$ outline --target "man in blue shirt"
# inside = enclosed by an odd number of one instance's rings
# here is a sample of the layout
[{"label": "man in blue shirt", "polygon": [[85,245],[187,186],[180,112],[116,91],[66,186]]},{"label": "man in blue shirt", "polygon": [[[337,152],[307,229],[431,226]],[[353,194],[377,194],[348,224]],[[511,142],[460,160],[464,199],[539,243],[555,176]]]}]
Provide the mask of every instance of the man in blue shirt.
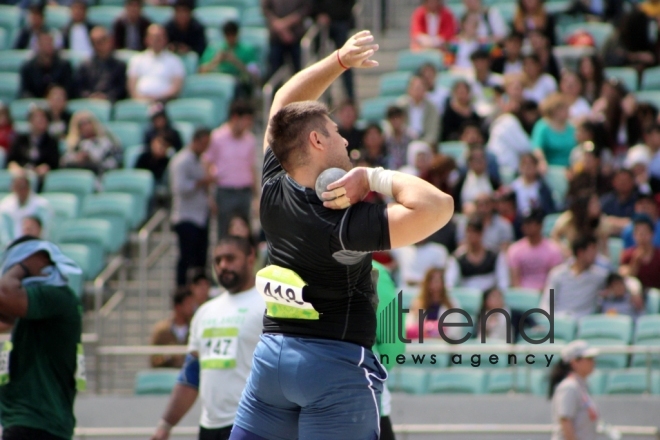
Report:
[{"label": "man in blue shirt", "polygon": [[[653,245],[656,247],[660,247],[660,218],[658,218],[658,208],[655,200],[652,194],[648,193],[640,193],[634,207],[635,213],[635,217],[639,215],[645,215],[649,217],[655,226],[654,229]],[[631,223],[623,229],[621,236],[623,240],[625,249],[632,247],[636,244],[633,237],[633,224]]]}]

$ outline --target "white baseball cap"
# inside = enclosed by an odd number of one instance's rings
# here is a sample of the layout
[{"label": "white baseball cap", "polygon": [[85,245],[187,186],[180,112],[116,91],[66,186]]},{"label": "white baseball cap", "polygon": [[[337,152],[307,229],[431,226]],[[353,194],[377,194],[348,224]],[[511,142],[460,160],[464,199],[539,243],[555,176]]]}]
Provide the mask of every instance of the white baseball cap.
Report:
[{"label": "white baseball cap", "polygon": [[564,362],[569,362],[576,359],[581,358],[591,358],[595,357],[600,353],[598,349],[589,346],[587,342],[583,340],[577,340],[568,344],[562,349],[561,353],[561,357]]}]

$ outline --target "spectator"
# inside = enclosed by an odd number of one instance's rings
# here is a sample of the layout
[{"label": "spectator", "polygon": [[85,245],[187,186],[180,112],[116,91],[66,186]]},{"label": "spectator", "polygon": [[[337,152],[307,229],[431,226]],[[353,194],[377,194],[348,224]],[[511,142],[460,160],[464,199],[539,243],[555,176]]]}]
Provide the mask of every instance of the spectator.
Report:
[{"label": "spectator", "polygon": [[64,138],[67,133],[72,114],[67,108],[67,92],[63,87],[56,85],[49,88],[47,95],[48,107],[47,113],[49,120],[49,126],[48,131],[50,135],[57,139]]},{"label": "spectator", "polygon": [[475,111],[471,103],[472,98],[471,93],[471,86],[467,81],[459,80],[453,84],[451,98],[442,117],[441,141],[457,140],[460,134],[462,126],[466,123],[471,122],[481,124],[481,119]]},{"label": "spectator", "polygon": [[[406,329],[406,337],[412,339],[418,339],[420,336],[420,324],[419,322],[420,312],[423,312],[424,320],[421,327],[424,338],[439,338],[438,326],[438,322],[441,316],[448,310],[458,306],[452,301],[446,288],[444,279],[445,273],[444,269],[437,267],[431,267],[424,272],[424,276],[418,296],[413,301],[410,308],[410,312],[407,316]],[[451,327],[444,328],[445,333],[451,333]]]},{"label": "spectator", "polygon": [[539,209],[531,209],[524,217],[522,223],[522,231],[525,237],[510,246],[507,252],[508,265],[510,269],[512,287],[520,287],[534,289],[540,292],[545,285],[551,269],[563,262],[562,249],[554,242],[542,236],[542,228],[544,213]]},{"label": "spectator", "polygon": [[408,87],[407,94],[396,103],[406,110],[408,117],[408,125],[410,133],[415,139],[423,141],[433,148],[438,142],[439,129],[438,124],[439,116],[435,107],[427,100],[425,96],[427,92],[422,79],[418,76],[413,76],[410,80]]},{"label": "spectator", "polygon": [[[511,223],[504,218],[495,211],[494,198],[486,194],[481,194],[476,197],[474,213],[478,217],[482,227],[481,234],[484,248],[496,252],[507,249],[508,245],[514,241],[514,233]],[[467,236],[466,231],[466,225],[463,221],[459,226],[457,232],[458,242],[462,244],[466,241]]]},{"label": "spectator", "polygon": [[259,83],[260,76],[259,59],[257,51],[252,45],[240,40],[238,23],[229,20],[223,26],[224,42],[216,44],[209,44],[200,59],[200,73],[218,72],[233,75],[238,81],[235,96],[239,98],[246,98],[252,95],[254,85]]},{"label": "spectator", "polygon": [[61,161],[63,166],[69,168],[81,168],[91,170],[98,176],[109,170],[119,168],[122,163],[122,149],[105,129],[91,112],[84,110],[74,112],[69,129],[69,133],[66,139],[67,151]]},{"label": "spectator", "polygon": [[454,37],[458,31],[458,25],[451,11],[443,5],[443,0],[424,0],[423,4],[414,10],[411,19],[410,31],[411,33],[411,49],[437,49],[442,47]]},{"label": "spectator", "polygon": [[537,29],[529,32],[529,39],[532,53],[539,57],[543,72],[550,75],[558,82],[560,79],[560,74],[559,63],[553,53],[547,35]]},{"label": "spectator", "polygon": [[388,160],[385,149],[385,139],[382,130],[378,124],[371,124],[364,130],[363,145],[363,149],[360,155],[360,160],[366,162],[366,166],[373,167],[381,167],[386,168],[388,164]]},{"label": "spectator", "polygon": [[156,186],[164,183],[165,178],[165,174],[170,158],[167,151],[171,148],[164,136],[158,135],[151,139],[149,151],[144,151],[138,158],[134,168],[150,170],[154,177]]},{"label": "spectator", "polygon": [[529,99],[524,98],[525,88],[524,90],[525,78],[524,73],[512,73],[505,76],[503,80],[504,94],[500,94],[496,99],[498,110],[500,114],[508,112],[514,113],[518,111],[524,101]]},{"label": "spectator", "polygon": [[14,43],[14,49],[23,50],[28,49],[34,51],[38,51],[40,46],[38,41],[40,34],[48,33],[52,36],[53,42],[53,46],[58,49],[62,48],[62,35],[56,30],[52,29],[48,29],[45,25],[44,13],[45,3],[40,3],[31,4],[28,10],[27,25],[21,29]]},{"label": "spectator", "polygon": [[167,36],[163,27],[159,25],[151,25],[148,29],[146,38],[147,50],[131,58],[128,67],[128,91],[132,99],[153,100],[163,101],[176,98],[181,91],[186,72],[183,63],[179,57],[167,50]]},{"label": "spectator", "polygon": [[467,70],[473,67],[470,60],[472,54],[476,51],[488,47],[478,37],[478,31],[479,21],[481,17],[480,14],[468,12],[461,18],[460,25],[460,31],[452,40],[449,45],[449,49],[453,59],[454,68]]},{"label": "spectator", "polygon": [[427,174],[426,180],[430,183],[444,192],[451,192],[451,177],[457,169],[457,165],[455,160],[451,157],[441,153],[434,156],[431,162],[431,166]]},{"label": "spectator", "polygon": [[151,145],[152,140],[157,136],[163,137],[166,141],[166,143],[176,151],[178,151],[182,148],[183,144],[180,134],[173,126],[167,115],[167,114],[163,105],[159,103],[153,105],[150,110],[151,116],[151,123],[145,132],[144,139],[144,145]]},{"label": "spectator", "polygon": [[262,0],[262,6],[263,12],[268,24],[270,35],[269,64],[270,70],[268,77],[272,76],[285,62],[285,55],[290,57],[294,72],[301,70],[301,52],[300,43],[305,31],[303,20],[311,14],[311,2],[304,0]]},{"label": "spectator", "polygon": [[470,212],[473,210],[472,205],[480,194],[484,194],[491,195],[500,185],[500,181],[488,173],[485,149],[477,147],[469,150],[467,163],[468,167],[466,171],[462,173],[454,188],[454,198],[457,211]]},{"label": "spectator", "polygon": [[606,281],[606,289],[600,294],[598,308],[599,312],[608,315],[620,315],[629,316],[635,320],[644,310],[644,301],[641,295],[632,293],[626,284],[625,279],[620,275],[616,273],[610,273]]},{"label": "spectator", "polygon": [[553,16],[545,10],[542,0],[518,0],[518,7],[513,20],[513,24],[514,30],[524,35],[528,36],[531,30],[538,30],[546,35],[551,45],[555,46],[555,22]]},{"label": "spectator", "polygon": [[521,156],[519,172],[520,176],[513,181],[510,185],[516,196],[516,204],[518,213],[523,214],[535,208],[540,209],[543,214],[550,214],[556,211],[550,188],[540,175],[538,169],[538,158],[529,152]]},{"label": "spectator", "polygon": [[597,195],[587,189],[580,194],[573,198],[569,203],[568,210],[562,213],[556,222],[551,232],[551,238],[561,245],[564,242],[572,243],[580,237],[588,236],[592,236],[597,240],[598,250],[602,255],[607,255],[607,241],[609,237],[614,231],[614,227],[609,218],[602,213],[599,199]]},{"label": "spectator", "polygon": [[[461,126],[459,140],[467,145],[468,151],[474,149],[485,149],[485,142],[484,135],[479,124],[472,122],[466,122]],[[499,168],[496,157],[490,152],[486,151],[485,153],[487,165],[487,170],[489,177],[497,181],[501,181],[500,177]],[[467,166],[464,164],[460,164],[460,171],[462,172],[467,170]]]},{"label": "spectator", "polygon": [[444,86],[436,84],[437,72],[438,74],[436,67],[430,63],[424,63],[419,70],[419,75],[426,89],[425,98],[430,102],[431,102],[441,116],[444,112],[447,101],[450,95],[450,91]]},{"label": "spectator", "polygon": [[652,193],[651,183],[651,179],[649,175],[648,169],[651,159],[651,155],[647,146],[643,144],[637,144],[628,150],[622,165],[623,167],[631,170],[638,192],[642,193],[643,192]]},{"label": "spectator", "polygon": [[43,225],[42,221],[39,217],[35,216],[28,216],[23,219],[22,224],[22,231],[21,236],[30,236],[38,238],[42,238],[43,229]]},{"label": "spectator", "polygon": [[524,98],[540,103],[552,93],[557,91],[557,84],[555,78],[543,71],[543,66],[537,54],[529,54],[523,57],[523,72],[525,76],[525,88],[523,94]]},{"label": "spectator", "polygon": [[112,39],[105,28],[99,26],[93,28],[90,35],[94,51],[92,58],[82,63],[78,70],[76,82],[80,97],[85,98],[106,99],[113,102],[122,99],[126,96],[126,63],[114,57]]},{"label": "spectator", "polygon": [[450,259],[447,268],[446,281],[449,288],[456,287],[470,287],[485,290],[495,286],[503,290],[509,288],[509,274],[504,255],[484,247],[483,238],[484,224],[479,216],[474,216],[468,220],[465,231],[465,244],[459,247],[454,254],[454,259]]},{"label": "spectator", "polygon": [[200,307],[210,299],[211,281],[206,274],[206,270],[203,268],[193,268],[188,274],[188,285],[195,302]]},{"label": "spectator", "polygon": [[434,267],[441,268],[445,268],[449,257],[447,249],[443,245],[426,240],[413,245],[391,250],[391,252],[397,264],[400,284],[404,286],[413,287],[419,286],[423,282],[426,272]]},{"label": "spectator", "polygon": [[226,236],[230,216],[234,213],[240,213],[249,219],[251,202],[256,190],[255,156],[256,152],[256,138],[251,131],[254,119],[254,110],[248,102],[236,101],[230,107],[229,120],[211,133],[211,141],[207,152],[204,157],[214,168],[217,188],[216,195],[216,201],[218,208],[218,237]]},{"label": "spectator", "polygon": [[73,409],[76,392],[85,389],[84,355],[81,341],[83,308],[78,295],[66,285],[69,275],[79,275],[83,272],[52,243],[25,236],[11,244],[4,255],[0,281],[0,308],[4,322],[14,325],[11,338],[11,361],[5,359],[8,354],[6,347],[3,357],[5,361],[2,372],[4,384],[0,389],[1,420],[4,439],[69,439],[74,437],[75,418]]},{"label": "spectator", "polygon": [[602,63],[597,55],[596,55],[582,57],[579,61],[578,66],[578,74],[583,85],[583,95],[591,105],[599,97],[604,78],[604,73]]},{"label": "spectator", "polygon": [[648,129],[647,129],[644,140],[649,152],[651,159],[648,167],[651,180],[651,186],[654,193],[660,192],[660,124],[656,124]]},{"label": "spectator", "polygon": [[[318,0],[314,2],[313,16],[316,17],[316,23],[323,28],[327,28],[330,38],[334,42],[337,49],[341,48],[346,42],[349,36],[349,32],[353,27],[354,23],[353,10],[357,0]],[[342,74],[342,80],[348,99],[354,100],[355,96],[353,82],[353,74],[351,68]]]},{"label": "spectator", "polygon": [[49,170],[58,168],[60,157],[58,141],[48,133],[49,120],[46,110],[38,107],[32,107],[28,114],[28,120],[30,127],[28,134],[21,134],[17,135],[11,147],[7,156],[8,169],[26,168],[34,170],[38,176],[42,179]]},{"label": "spectator", "polygon": [[351,157],[353,158],[352,151],[358,151],[362,149],[363,134],[363,130],[361,130],[356,127],[356,123],[358,118],[358,113],[356,108],[354,102],[346,100],[340,104],[336,111],[336,121],[339,133],[348,143],[347,149]]},{"label": "spectator", "polygon": [[63,30],[63,36],[64,48],[80,53],[86,58],[92,56],[93,50],[91,39],[91,33],[93,26],[87,19],[87,4],[85,0],[73,0],[70,7],[71,13],[71,20]]},{"label": "spectator", "polygon": [[633,175],[631,171],[627,169],[620,169],[614,174],[613,181],[613,191],[605,195],[601,198],[601,204],[603,213],[609,216],[617,217],[624,221],[624,226],[634,213],[634,209],[638,194]]},{"label": "spectator", "polygon": [[113,25],[113,33],[115,48],[120,49],[127,49],[137,51],[141,51],[145,50],[145,41],[147,34],[147,30],[152,23],[142,15],[142,0],[125,0],[124,5],[124,13],[116,19]]},{"label": "spectator", "polygon": [[16,134],[14,128],[13,120],[8,106],[0,103],[0,147],[7,153],[14,141]]},{"label": "spectator", "polygon": [[573,173],[569,181],[568,191],[566,199],[570,201],[576,195],[588,190],[600,196],[608,193],[611,189],[611,177],[605,174],[601,166],[600,150],[594,146],[593,142],[588,141],[578,145],[576,148],[582,150],[580,154],[581,159],[573,165],[572,169]]},{"label": "spectator", "polygon": [[516,199],[516,194],[508,187],[502,186],[494,195],[493,199],[496,213],[503,219],[511,225],[513,229],[513,240],[518,240],[523,237],[522,230],[522,219],[517,210]]},{"label": "spectator", "polygon": [[402,167],[405,163],[408,145],[413,141],[412,136],[409,135],[406,123],[406,116],[405,111],[400,107],[396,106],[392,106],[387,109],[386,117],[389,129],[385,138],[385,144],[386,156],[388,161],[387,168],[392,170],[396,170]]},{"label": "spectator", "polygon": [[179,242],[179,258],[177,266],[177,286],[186,286],[186,274],[190,268],[205,268],[208,244],[209,197],[209,187],[215,180],[209,169],[202,161],[201,157],[208,148],[210,139],[210,132],[206,129],[197,129],[190,145],[179,152],[171,159],[169,175],[170,188],[172,195],[172,203],[171,220]]},{"label": "spectator", "polygon": [[508,35],[504,41],[503,52],[504,52],[502,56],[496,58],[492,61],[491,70],[496,73],[504,75],[515,73],[522,73],[523,69],[522,54],[522,47],[524,36],[519,33],[514,31]]},{"label": "spectator", "polygon": [[601,97],[593,104],[592,109],[593,114],[600,118],[604,118],[604,124],[608,145],[613,152],[625,151],[629,145],[636,143],[642,133],[640,123],[635,117],[637,106],[634,96],[628,93],[624,85],[617,78],[611,78],[603,83]]},{"label": "spectator", "polygon": [[172,19],[164,25],[168,38],[170,51],[179,55],[184,55],[192,51],[201,57],[205,49],[207,44],[204,27],[192,14],[192,10],[194,6],[192,0],[177,0],[174,4],[174,15]]},{"label": "spectator", "polygon": [[634,246],[624,251],[621,256],[621,265],[619,269],[620,273],[624,276],[629,276],[638,278],[644,288],[660,288],[660,248],[654,246],[653,242],[655,225],[652,219],[645,215],[641,214],[636,216],[633,221],[633,235],[635,242]]},{"label": "spectator", "polygon": [[428,144],[422,141],[414,141],[409,144],[406,157],[407,163],[398,171],[424,178],[425,178],[430,170],[432,164],[433,156],[431,149]]},{"label": "spectator", "polygon": [[582,83],[578,74],[568,70],[562,72],[560,84],[560,92],[566,97],[569,104],[569,119],[574,123],[578,122],[580,119],[588,117],[591,112],[591,107],[589,103],[582,95]]},{"label": "spectator", "polygon": [[[189,330],[191,320],[198,305],[189,288],[186,287],[177,289],[173,296],[173,310],[170,318],[157,322],[154,326],[151,337],[151,345],[163,346],[180,345],[186,345],[188,341]],[[152,368],[180,368],[184,365],[185,355],[153,355],[151,358],[151,364]]]},{"label": "spectator", "polygon": [[500,169],[511,174],[517,169],[521,159],[526,154],[532,152],[532,143],[530,137],[533,127],[539,118],[538,107],[534,101],[524,101],[518,110],[514,112],[507,112],[497,117],[492,123],[490,127],[490,135],[487,150],[497,158]]},{"label": "spectator", "polygon": [[624,15],[622,19],[621,25],[617,27],[603,48],[603,55],[605,66],[629,66],[634,68],[640,73],[646,68],[656,64],[656,42],[650,38],[652,26],[655,26],[655,18],[650,20],[645,14],[638,10],[634,9],[632,11]]},{"label": "spectator", "polygon": [[[516,342],[518,338],[521,313],[515,310],[512,311],[506,304],[501,290],[496,287],[491,287],[483,292],[481,303],[482,304],[474,326],[473,332],[477,341],[503,343]],[[484,324],[481,320],[483,316],[488,316]],[[500,311],[506,312],[507,316]],[[484,326],[484,332],[481,331]]]},{"label": "spectator", "polygon": [[485,50],[481,49],[472,53],[470,58],[474,69],[474,79],[471,84],[473,97],[477,103],[485,103],[492,104],[495,100],[495,89],[503,87],[503,76],[492,72],[490,68],[490,54]]},{"label": "spectator", "polygon": [[49,226],[52,218],[52,212],[51,207],[48,201],[35,193],[32,189],[26,171],[18,172],[13,176],[11,188],[12,192],[0,201],[0,214],[2,221],[2,233],[0,238],[5,245],[23,236],[23,222],[26,217],[36,217],[41,219],[42,223]]},{"label": "spectator", "polygon": [[543,118],[538,121],[535,125],[532,134],[532,141],[534,149],[534,153],[539,159],[541,172],[544,173],[548,165],[568,167],[569,163],[570,154],[576,143],[576,133],[575,128],[568,120],[568,116],[569,106],[568,101],[564,95],[557,93],[553,93],[541,102],[540,108]]},{"label": "spectator", "polygon": [[69,62],[60,58],[59,52],[55,48],[52,35],[47,33],[39,33],[38,38],[37,49],[34,57],[21,66],[20,73],[21,82],[20,89],[20,96],[26,98],[44,98],[49,87],[55,84],[62,86],[70,96],[73,89],[72,72],[71,66]]},{"label": "spectator", "polygon": [[507,25],[496,6],[485,7],[480,0],[463,0],[467,13],[474,13],[478,15],[479,19],[477,36],[483,41],[495,42],[498,43],[505,39],[509,30]]},{"label": "spectator", "polygon": [[[641,215],[644,215],[649,217],[654,226],[653,246],[660,249],[660,218],[658,214],[658,206],[652,194],[646,193],[640,193],[635,203],[634,217]],[[631,223],[622,230],[622,236],[625,249],[635,246],[635,241],[633,231],[633,224]]]},{"label": "spectator", "polygon": [[555,316],[562,316],[569,315],[578,320],[584,316],[595,313],[600,291],[604,288],[608,273],[605,269],[594,264],[597,253],[597,239],[590,235],[581,235],[572,242],[571,247],[574,258],[556,267],[550,271],[541,302],[541,308],[549,311],[549,297],[550,289],[554,289],[554,306]]}]

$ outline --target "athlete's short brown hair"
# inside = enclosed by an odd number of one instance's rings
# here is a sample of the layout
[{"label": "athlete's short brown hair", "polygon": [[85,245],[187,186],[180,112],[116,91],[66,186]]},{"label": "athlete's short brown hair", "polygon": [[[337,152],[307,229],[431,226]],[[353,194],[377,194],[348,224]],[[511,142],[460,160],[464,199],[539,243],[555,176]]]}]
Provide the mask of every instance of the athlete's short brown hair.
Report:
[{"label": "athlete's short brown hair", "polygon": [[303,163],[307,156],[307,139],[311,131],[317,131],[326,136],[330,136],[325,126],[328,109],[324,104],[314,101],[303,101],[290,104],[279,110],[270,120],[270,130],[268,136],[268,141],[276,157],[284,169],[289,171]]}]

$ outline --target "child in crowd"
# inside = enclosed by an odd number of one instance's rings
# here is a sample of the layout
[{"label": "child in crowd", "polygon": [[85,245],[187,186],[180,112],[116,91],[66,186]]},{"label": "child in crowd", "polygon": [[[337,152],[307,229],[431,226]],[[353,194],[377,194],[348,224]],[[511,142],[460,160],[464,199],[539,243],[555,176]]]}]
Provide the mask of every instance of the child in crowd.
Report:
[{"label": "child in crowd", "polygon": [[625,315],[630,316],[635,319],[643,312],[644,302],[640,294],[633,294],[622,276],[616,273],[611,273],[607,279],[607,287],[601,294],[599,301],[599,309],[601,313],[611,315]]}]

